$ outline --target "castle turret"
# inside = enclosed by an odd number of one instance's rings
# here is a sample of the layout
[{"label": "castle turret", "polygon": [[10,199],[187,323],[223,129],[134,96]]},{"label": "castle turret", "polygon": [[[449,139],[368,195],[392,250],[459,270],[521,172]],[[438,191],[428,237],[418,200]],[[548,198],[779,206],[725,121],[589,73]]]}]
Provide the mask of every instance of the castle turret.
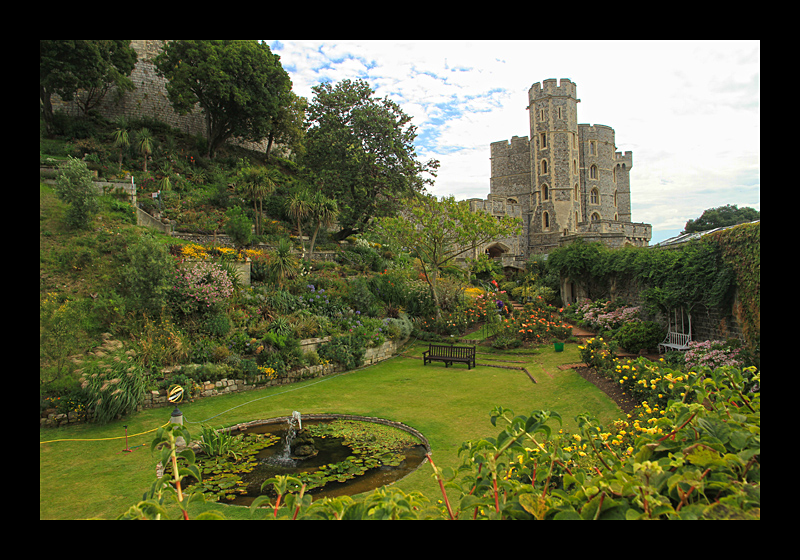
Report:
[{"label": "castle turret", "polygon": [[577,231],[581,213],[577,108],[576,85],[567,79],[561,79],[559,85],[554,79],[544,80],[543,85],[536,83],[529,89],[530,146],[532,195],[529,245],[537,252],[546,252],[558,245],[558,238]]}]

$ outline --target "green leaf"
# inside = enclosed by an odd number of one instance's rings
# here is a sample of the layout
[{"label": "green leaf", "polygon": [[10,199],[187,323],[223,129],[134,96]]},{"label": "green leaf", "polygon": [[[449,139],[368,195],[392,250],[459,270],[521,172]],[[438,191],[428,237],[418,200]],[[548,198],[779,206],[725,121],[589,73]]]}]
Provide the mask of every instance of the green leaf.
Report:
[{"label": "green leaf", "polygon": [[712,418],[700,417],[697,422],[702,431],[724,444],[725,444],[730,440],[731,434],[731,428],[724,422]]}]

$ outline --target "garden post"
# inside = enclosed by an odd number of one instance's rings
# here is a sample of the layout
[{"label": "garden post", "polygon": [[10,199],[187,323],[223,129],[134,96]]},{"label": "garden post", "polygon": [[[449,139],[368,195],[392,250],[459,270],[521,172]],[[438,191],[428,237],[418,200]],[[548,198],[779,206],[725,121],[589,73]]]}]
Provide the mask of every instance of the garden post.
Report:
[{"label": "garden post", "polygon": [[[170,419],[170,423],[174,424],[183,425],[183,416],[181,411],[176,406],[171,415]],[[186,440],[181,436],[175,437],[176,450],[182,449],[186,447]]]}]

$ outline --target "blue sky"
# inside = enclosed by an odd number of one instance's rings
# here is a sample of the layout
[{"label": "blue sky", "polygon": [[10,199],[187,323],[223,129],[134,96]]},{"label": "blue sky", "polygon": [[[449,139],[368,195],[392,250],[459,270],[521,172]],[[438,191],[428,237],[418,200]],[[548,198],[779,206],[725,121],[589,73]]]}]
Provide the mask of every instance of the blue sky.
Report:
[{"label": "blue sky", "polygon": [[266,40],[292,78],[294,93],[312,99],[311,88],[321,82],[364,78],[380,97],[388,97],[399,104],[417,128],[416,150],[420,159],[438,158],[441,164],[435,184],[429,190],[438,196],[453,195],[458,199],[485,198],[490,190],[490,143],[529,135],[527,93],[532,84],[551,78],[568,78],[577,84],[579,123],[602,124],[615,128],[617,151],[633,151],[631,190],[633,221],[653,224],[653,244],[679,233],[688,219],[698,218],[705,209],[730,204],[760,208],[760,41],[450,41]]}]

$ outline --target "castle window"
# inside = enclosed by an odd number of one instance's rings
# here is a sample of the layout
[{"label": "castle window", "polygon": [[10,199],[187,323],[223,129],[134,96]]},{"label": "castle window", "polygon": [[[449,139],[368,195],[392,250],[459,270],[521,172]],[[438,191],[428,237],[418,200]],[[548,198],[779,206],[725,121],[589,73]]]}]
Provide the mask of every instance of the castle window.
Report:
[{"label": "castle window", "polygon": [[617,191],[615,191],[614,194],[614,206],[617,207],[618,203],[617,195]]},{"label": "castle window", "polygon": [[507,203],[512,204],[518,204],[518,203],[517,199],[513,198],[508,198],[507,201]]},{"label": "castle window", "polygon": [[547,162],[546,160],[542,160],[541,164],[542,174],[547,174],[548,172],[548,167]]},{"label": "castle window", "polygon": [[590,155],[596,155],[596,142],[594,141],[590,141],[589,144],[590,151]]},{"label": "castle window", "polygon": [[543,227],[545,230],[549,230],[550,226],[549,214],[545,211],[543,214]]},{"label": "castle window", "polygon": [[545,120],[545,110],[542,108],[540,111],[540,120],[543,121]]},{"label": "castle window", "polygon": [[595,212],[591,216],[591,221],[594,222],[598,221],[601,219],[599,214]]},{"label": "castle window", "polygon": [[549,198],[549,189],[547,185],[545,183],[542,188],[542,200],[548,200]]},{"label": "castle window", "polygon": [[577,182],[574,186],[574,200],[577,201],[579,200],[579,186]]},{"label": "castle window", "polygon": [[558,118],[561,119],[562,117],[562,108],[560,107],[559,106],[557,110],[558,112]]},{"label": "castle window", "polygon": [[575,159],[573,159],[572,165],[573,169],[573,173],[577,174],[578,173],[577,164],[577,160]]},{"label": "castle window", "polygon": [[591,190],[590,198],[590,202],[593,204],[599,204],[599,193],[597,189],[596,188]]},{"label": "castle window", "polygon": [[593,179],[597,179],[597,167],[596,165],[592,165],[590,168],[590,178]]},{"label": "castle window", "polygon": [[546,133],[541,133],[541,149],[546,149],[547,147],[547,137]]},{"label": "castle window", "polygon": [[617,180],[616,167],[614,167],[613,172],[613,182],[615,182],[616,184]]}]

